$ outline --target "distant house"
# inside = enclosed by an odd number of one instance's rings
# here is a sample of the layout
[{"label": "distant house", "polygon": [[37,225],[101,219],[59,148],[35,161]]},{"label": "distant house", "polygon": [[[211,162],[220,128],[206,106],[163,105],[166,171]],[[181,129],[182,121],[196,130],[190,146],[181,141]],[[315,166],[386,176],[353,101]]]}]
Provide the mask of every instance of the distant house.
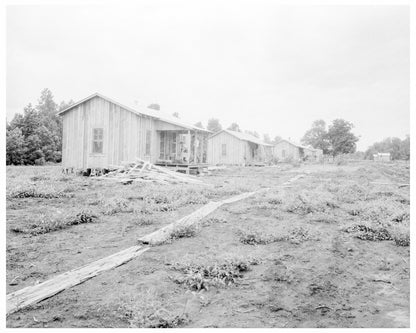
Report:
[{"label": "distant house", "polygon": [[305,160],[317,161],[321,159],[323,155],[322,149],[317,149],[307,146],[302,145],[286,139],[283,139],[273,146],[273,157],[279,161],[292,160],[296,161]]},{"label": "distant house", "polygon": [[136,157],[155,163],[159,162],[188,164],[197,163],[206,163],[208,137],[212,132],[191,125],[161,111],[137,106],[127,106],[97,93],[71,105],[58,113],[63,119],[63,132],[62,163],[65,168],[85,169],[90,168],[106,168],[112,165],[119,165],[124,161],[134,161]]},{"label": "distant house", "polygon": [[266,143],[254,136],[249,134],[230,130],[222,130],[210,136],[208,140],[208,163],[215,165],[219,164],[232,165],[252,165],[266,163],[270,161],[272,156],[272,145]]},{"label": "distant house", "polygon": [[375,153],[377,154],[373,154],[373,157],[374,161],[391,161],[391,154],[389,153]]}]

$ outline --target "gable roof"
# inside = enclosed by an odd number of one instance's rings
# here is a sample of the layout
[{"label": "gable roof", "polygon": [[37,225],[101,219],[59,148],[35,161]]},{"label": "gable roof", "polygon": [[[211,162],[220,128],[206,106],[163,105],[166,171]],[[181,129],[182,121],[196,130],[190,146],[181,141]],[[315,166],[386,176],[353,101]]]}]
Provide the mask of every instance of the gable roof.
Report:
[{"label": "gable roof", "polygon": [[276,144],[278,144],[284,141],[296,147],[304,149],[315,150],[314,148],[306,146],[300,144],[287,139],[282,139]]},{"label": "gable roof", "polygon": [[155,110],[141,106],[133,105],[135,106],[130,106],[124,103],[122,104],[116,101],[98,93],[95,93],[81,100],[58,112],[57,115],[61,115],[68,111],[89,100],[95,97],[99,97],[110,102],[119,106],[131,112],[139,115],[146,116],[172,124],[191,130],[203,131],[208,133],[212,133],[211,131],[204,129],[200,128],[180,119],[159,110]]},{"label": "gable roof", "polygon": [[270,144],[268,144],[262,141],[258,138],[250,134],[241,132],[234,131],[226,129],[217,132],[212,135],[211,138],[223,132],[225,132],[241,140],[251,142],[259,145],[268,146],[273,146]]}]

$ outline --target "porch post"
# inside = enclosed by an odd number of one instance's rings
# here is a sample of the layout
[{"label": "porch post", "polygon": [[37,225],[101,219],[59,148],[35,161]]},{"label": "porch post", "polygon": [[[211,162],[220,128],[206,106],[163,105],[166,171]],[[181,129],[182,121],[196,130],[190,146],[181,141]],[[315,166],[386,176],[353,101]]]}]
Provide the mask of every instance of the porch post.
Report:
[{"label": "porch post", "polygon": [[190,163],[191,149],[191,132],[192,131],[188,130],[188,135],[189,141],[188,143],[187,156],[188,154],[187,159],[188,164]]},{"label": "porch post", "polygon": [[200,133],[200,138],[201,138],[199,143],[200,147],[200,163],[203,163],[203,158],[204,142],[204,134],[202,133]]}]

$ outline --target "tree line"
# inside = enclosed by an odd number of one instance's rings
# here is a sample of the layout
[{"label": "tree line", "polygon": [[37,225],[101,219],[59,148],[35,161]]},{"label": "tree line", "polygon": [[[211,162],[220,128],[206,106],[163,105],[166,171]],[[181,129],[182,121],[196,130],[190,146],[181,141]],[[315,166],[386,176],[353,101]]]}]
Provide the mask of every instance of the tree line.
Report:
[{"label": "tree line", "polygon": [[41,165],[47,162],[56,163],[61,161],[62,155],[62,119],[56,114],[74,102],[62,102],[58,105],[54,100],[52,92],[48,89],[44,89],[36,105],[28,104],[24,109],[23,114],[16,113],[11,121],[6,124],[6,164],[23,165]]}]

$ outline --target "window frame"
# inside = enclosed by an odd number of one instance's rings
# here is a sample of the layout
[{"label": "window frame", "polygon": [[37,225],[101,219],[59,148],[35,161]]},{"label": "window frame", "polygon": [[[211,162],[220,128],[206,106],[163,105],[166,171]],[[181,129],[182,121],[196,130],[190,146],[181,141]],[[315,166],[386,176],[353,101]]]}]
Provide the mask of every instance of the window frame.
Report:
[{"label": "window frame", "polygon": [[[96,127],[92,129],[92,148],[91,146],[92,151],[91,151],[93,155],[103,155],[104,153],[104,129],[101,127]],[[96,151],[95,149],[96,147],[96,143],[98,143],[99,144],[101,148],[100,151]],[[99,131],[97,134],[96,131]]]},{"label": "window frame", "polygon": [[221,146],[221,156],[225,157],[226,155],[227,157],[227,144],[225,143],[224,142]]}]

